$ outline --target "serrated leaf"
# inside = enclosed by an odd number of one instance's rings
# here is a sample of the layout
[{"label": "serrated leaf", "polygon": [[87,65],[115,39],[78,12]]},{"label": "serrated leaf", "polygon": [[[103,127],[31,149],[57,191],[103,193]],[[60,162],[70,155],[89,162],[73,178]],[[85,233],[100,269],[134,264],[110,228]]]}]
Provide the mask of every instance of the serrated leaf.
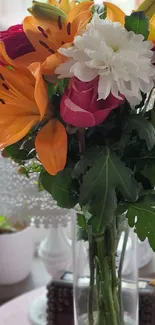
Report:
[{"label": "serrated leaf", "polygon": [[90,212],[92,213],[92,218],[90,218],[89,223],[90,226],[91,224],[94,233],[100,233],[104,232],[105,229],[108,224],[112,221],[115,211],[117,207],[117,202],[116,193],[114,188],[110,188],[112,189],[108,189],[107,192],[105,190],[104,196],[102,192],[97,195],[92,201],[90,208]]},{"label": "serrated leaf", "polygon": [[73,171],[72,176],[74,178],[78,178],[82,175],[87,171],[87,168],[91,167],[96,158],[100,153],[100,148],[93,148],[91,149],[86,151],[84,155],[81,158],[76,164]]},{"label": "serrated leaf", "polygon": [[41,179],[42,186],[50,193],[55,201],[57,201],[58,206],[69,209],[74,207],[77,203],[77,198],[73,185],[73,181],[71,177],[72,169],[68,168],[66,168],[55,176],[49,175],[46,171],[42,172]]},{"label": "serrated leaf", "polygon": [[122,196],[124,199],[132,202],[136,201],[138,197],[139,185],[132,176],[132,171],[128,168],[125,165],[119,158],[116,154],[107,147],[103,151],[101,155],[97,158],[92,167],[88,172],[84,178],[83,183],[80,190],[80,204],[84,205],[88,204],[90,213],[94,216],[90,219],[90,223],[92,223],[94,233],[95,232],[103,232],[108,223],[110,223],[114,214],[114,212],[117,206],[116,201],[116,195],[115,191],[116,189],[120,191]]},{"label": "serrated leaf", "polygon": [[127,125],[128,131],[132,131],[133,130],[137,131],[139,136],[141,140],[145,140],[148,148],[148,150],[150,150],[154,147],[155,143],[155,129],[151,123],[142,116],[138,115],[132,115],[128,120],[128,127]]},{"label": "serrated leaf", "polygon": [[129,206],[128,212],[127,214],[128,220],[130,227],[135,227],[135,230],[140,240],[144,241],[147,237],[148,238],[150,245],[155,252],[155,209],[150,205],[146,203],[137,203]]},{"label": "serrated leaf", "polygon": [[130,16],[126,16],[125,19],[125,27],[128,31],[132,31],[136,34],[140,34],[144,36],[145,39],[147,39],[149,34],[149,19],[146,17],[144,12],[142,11],[138,12],[133,12]]}]

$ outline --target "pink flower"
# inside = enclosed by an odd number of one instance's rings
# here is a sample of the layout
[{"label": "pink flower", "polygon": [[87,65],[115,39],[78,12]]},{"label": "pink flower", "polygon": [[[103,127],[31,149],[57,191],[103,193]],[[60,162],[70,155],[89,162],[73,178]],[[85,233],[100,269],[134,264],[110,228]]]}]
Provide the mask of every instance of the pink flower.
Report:
[{"label": "pink flower", "polygon": [[16,25],[11,27],[6,31],[1,31],[0,34],[0,41],[3,41],[5,45],[6,51],[8,55],[11,59],[15,59],[28,53],[35,51],[35,50],[30,42],[27,37],[23,30],[23,26],[21,25]]},{"label": "pink flower", "polygon": [[100,124],[107,118],[111,111],[118,107],[122,103],[124,102],[124,98],[121,99],[115,98],[111,93],[106,100],[102,99],[98,100],[98,77],[89,82],[82,82],[74,76],[70,81],[69,87],[66,91],[62,97],[60,105],[60,113],[63,120],[68,124],[75,126],[79,128],[90,127]]}]

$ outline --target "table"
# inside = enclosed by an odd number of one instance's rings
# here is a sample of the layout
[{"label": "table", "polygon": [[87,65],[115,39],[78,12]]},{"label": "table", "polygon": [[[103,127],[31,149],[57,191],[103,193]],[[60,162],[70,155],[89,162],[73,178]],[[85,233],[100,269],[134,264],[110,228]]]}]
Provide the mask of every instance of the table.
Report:
[{"label": "table", "polygon": [[30,323],[28,319],[28,312],[30,304],[34,301],[37,297],[46,293],[46,290],[44,286],[43,288],[37,289],[18,297],[19,298],[14,299],[0,307],[0,325],[30,325]]}]

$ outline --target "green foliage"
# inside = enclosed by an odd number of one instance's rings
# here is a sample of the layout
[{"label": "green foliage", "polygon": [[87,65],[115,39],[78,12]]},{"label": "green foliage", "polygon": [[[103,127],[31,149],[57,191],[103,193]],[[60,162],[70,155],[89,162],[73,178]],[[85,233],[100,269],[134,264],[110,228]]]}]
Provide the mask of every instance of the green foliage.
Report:
[{"label": "green foliage", "polygon": [[135,227],[135,230],[140,240],[144,241],[147,237],[148,238],[150,245],[155,252],[155,210],[150,204],[150,202],[138,202],[140,203],[136,203],[129,206],[127,215],[130,227]]},{"label": "green foliage", "polygon": [[91,8],[91,11],[93,15],[95,12],[98,13],[98,14],[100,18],[101,19],[105,19],[107,15],[106,7],[103,5],[94,4]]},{"label": "green foliage", "polygon": [[130,16],[126,16],[125,19],[125,27],[128,31],[132,31],[136,34],[141,34],[143,35],[145,39],[147,39],[149,34],[149,19],[145,16],[144,12],[133,12]]},{"label": "green foliage", "polygon": [[0,216],[0,233],[2,230],[11,232],[15,232],[17,230],[15,228],[11,227],[6,217],[4,216]]},{"label": "green foliage", "polygon": [[44,189],[46,190],[52,195],[53,199],[57,201],[58,206],[69,209],[74,207],[77,203],[78,202],[77,198],[76,189],[74,185],[73,181],[71,177],[72,169],[70,168],[66,168],[55,176],[53,176],[44,171],[41,172],[40,181]]},{"label": "green foliage", "polygon": [[78,226],[84,230],[87,230],[87,223],[85,217],[82,213],[77,213],[77,222]]},{"label": "green foliage", "polygon": [[132,202],[136,201],[138,197],[139,188],[138,184],[133,177],[132,172],[129,168],[126,167],[124,163],[120,160],[118,156],[107,147],[102,151],[101,155],[97,158],[92,167],[87,173],[84,177],[82,185],[81,184],[79,203],[80,201],[81,206],[88,204],[89,206],[89,211],[93,216],[89,222],[93,228],[93,232],[99,233],[104,232],[106,226],[110,223],[112,219],[117,206],[116,189],[119,191],[124,199]]},{"label": "green foliage", "polygon": [[35,157],[36,153],[34,147],[34,141],[31,139],[25,139],[24,141],[22,140],[16,143],[5,148],[6,151],[9,156],[15,160],[19,161],[31,159]]},{"label": "green foliage", "polygon": [[101,149],[99,148],[94,148],[87,150],[81,157],[81,158],[76,164],[73,171],[72,176],[73,178],[77,178],[77,180],[80,176],[85,174],[87,170],[88,169],[92,166],[93,162],[97,159],[96,158],[100,153]]},{"label": "green foliage", "polygon": [[149,181],[150,183],[154,188],[155,184],[155,161],[154,163],[152,162],[151,162],[147,164],[144,169],[142,173]]},{"label": "green foliage", "polygon": [[128,120],[127,124],[127,128],[128,132],[132,131],[133,130],[137,131],[138,135],[139,135],[140,139],[145,140],[148,148],[150,150],[154,147],[155,143],[155,129],[151,123],[144,117],[140,115],[132,115]]}]

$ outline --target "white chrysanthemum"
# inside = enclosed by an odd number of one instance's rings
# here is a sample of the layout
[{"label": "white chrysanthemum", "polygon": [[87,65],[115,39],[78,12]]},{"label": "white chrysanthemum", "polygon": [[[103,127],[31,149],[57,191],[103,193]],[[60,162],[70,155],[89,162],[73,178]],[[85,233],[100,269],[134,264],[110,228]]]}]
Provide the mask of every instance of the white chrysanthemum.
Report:
[{"label": "white chrysanthemum", "polygon": [[115,97],[120,98],[119,93],[125,96],[132,105],[137,105],[141,100],[141,91],[145,93],[149,92],[154,85],[155,73],[155,69],[152,63],[153,51],[151,51],[153,46],[151,42],[145,41],[143,35],[137,35],[133,32],[129,32],[118,23],[117,22],[113,23],[107,20],[101,20],[96,13],[81,36],[76,36],[74,40],[74,46],[66,49],[62,48],[58,49],[60,53],[70,58],[68,62],[60,65],[55,72],[60,75],[59,78],[62,78],[75,76],[84,82],[90,81],[99,75],[98,96],[99,94],[99,99],[106,99],[111,92]]}]

